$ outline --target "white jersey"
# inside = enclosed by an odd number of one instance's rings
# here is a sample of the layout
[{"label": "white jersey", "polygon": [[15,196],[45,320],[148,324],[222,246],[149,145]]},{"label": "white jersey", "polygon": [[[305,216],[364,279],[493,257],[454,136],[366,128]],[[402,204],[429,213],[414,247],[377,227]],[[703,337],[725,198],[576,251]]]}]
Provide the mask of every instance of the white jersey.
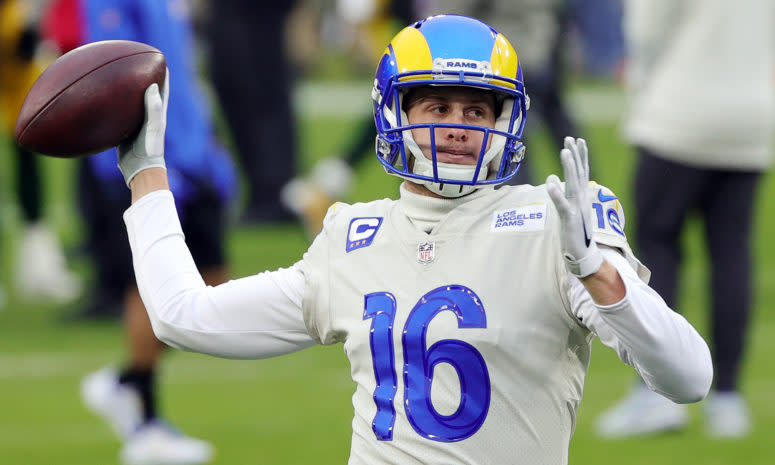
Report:
[{"label": "white jersey", "polygon": [[[591,334],[570,311],[569,279],[561,254],[558,217],[544,186],[504,187],[455,208],[428,234],[413,226],[396,201],[385,200],[332,208],[320,234],[300,264],[308,283],[302,308],[310,335],[324,344],[343,342],[357,387],[353,399],[355,413],[350,464],[373,463],[418,464],[565,464],[590,356]],[[615,196],[593,184],[594,195],[601,191],[608,211],[601,211],[595,239],[630,251],[621,230],[623,223]]]},{"label": "white jersey", "polygon": [[762,171],[772,166],[775,118],[775,87],[772,74],[775,67],[775,0],[741,0],[731,3],[726,0],[628,0],[623,3],[623,32],[628,56],[626,77],[630,100],[627,114],[623,123],[628,141],[651,150],[656,155],[680,164],[705,169]]},{"label": "white jersey", "polygon": [[618,270],[627,290],[623,300],[607,307],[594,304],[584,286],[566,271],[561,254],[557,213],[544,187],[521,186],[475,192],[433,221],[428,234],[411,223],[424,218],[409,212],[418,199],[385,200],[332,208],[321,233],[300,262],[291,267],[237,279],[212,288],[204,284],[185,245],[170,191],[157,191],[142,197],[125,214],[138,286],[157,337],[173,347],[233,358],[261,358],[289,353],[319,343],[343,343],[355,382],[353,432],[349,464],[422,464],[426,465],[565,464],[588,363],[593,332],[639,373],[650,388],[677,402],[695,402],[707,394],[713,374],[708,346],[685,319],[674,312],[635,274],[639,264],[632,256],[623,233],[624,219],[617,197],[601,186],[589,185],[595,219],[594,239],[623,253],[604,248],[603,255]]}]

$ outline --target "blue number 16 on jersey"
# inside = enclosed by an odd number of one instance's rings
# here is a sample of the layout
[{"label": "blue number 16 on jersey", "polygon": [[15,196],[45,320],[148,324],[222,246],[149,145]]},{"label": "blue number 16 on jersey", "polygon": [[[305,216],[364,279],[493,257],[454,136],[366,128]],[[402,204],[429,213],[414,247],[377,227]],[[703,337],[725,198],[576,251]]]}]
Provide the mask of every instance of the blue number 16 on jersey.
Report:
[{"label": "blue number 16 on jersey", "polygon": [[[442,311],[455,312],[459,328],[486,328],[486,315],[480,300],[472,290],[462,285],[450,285],[437,288],[424,295],[415,305],[408,317],[403,330],[402,343],[404,358],[405,407],[407,418],[416,432],[425,438],[443,442],[460,441],[473,435],[482,425],[488,412],[490,400],[490,379],[484,359],[473,346],[461,340],[445,339],[436,342],[426,350],[426,333],[430,321]],[[373,395],[377,410],[373,423],[373,430],[378,440],[392,440],[396,414],[394,400],[397,388],[393,342],[393,325],[397,307],[395,298],[390,292],[378,292],[365,295],[364,320],[372,318],[370,342],[376,385]],[[449,415],[438,414],[431,402],[431,387],[435,365],[446,362],[456,370],[460,383],[461,400],[457,410]]]}]

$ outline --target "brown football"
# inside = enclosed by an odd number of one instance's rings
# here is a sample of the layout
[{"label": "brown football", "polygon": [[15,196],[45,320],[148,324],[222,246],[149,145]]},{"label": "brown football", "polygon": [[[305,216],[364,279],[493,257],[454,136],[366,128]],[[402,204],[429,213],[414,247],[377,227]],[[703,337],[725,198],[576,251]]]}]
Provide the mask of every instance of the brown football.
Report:
[{"label": "brown football", "polygon": [[144,119],[144,91],[153,83],[164,84],[166,60],[158,49],[143,43],[121,40],[112,40],[87,44],[62,55],[41,74],[28,93],[18,116],[15,129],[15,140],[23,147],[33,152],[56,157],[69,158],[97,153],[117,145],[139,130]]}]

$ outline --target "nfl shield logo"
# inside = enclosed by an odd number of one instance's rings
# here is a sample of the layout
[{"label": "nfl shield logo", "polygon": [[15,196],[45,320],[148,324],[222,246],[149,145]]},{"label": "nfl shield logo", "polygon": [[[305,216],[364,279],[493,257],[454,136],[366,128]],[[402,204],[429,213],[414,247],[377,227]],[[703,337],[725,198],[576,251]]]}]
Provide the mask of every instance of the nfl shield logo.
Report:
[{"label": "nfl shield logo", "polygon": [[434,258],[435,242],[426,242],[418,245],[418,253],[417,258],[420,263],[430,263]]}]

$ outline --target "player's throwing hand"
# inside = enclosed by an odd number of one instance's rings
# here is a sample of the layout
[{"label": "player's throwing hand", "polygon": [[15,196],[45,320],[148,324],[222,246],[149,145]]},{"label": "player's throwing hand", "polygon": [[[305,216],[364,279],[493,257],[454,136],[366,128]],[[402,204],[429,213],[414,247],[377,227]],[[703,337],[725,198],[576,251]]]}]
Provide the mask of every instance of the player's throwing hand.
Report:
[{"label": "player's throwing hand", "polygon": [[145,92],[145,119],[142,127],[137,136],[123,143],[117,147],[119,168],[124,176],[127,186],[137,173],[145,169],[156,167],[166,168],[164,157],[164,138],[165,134],[169,93],[169,71],[167,70],[164,84],[160,90],[156,83],[150,85]]},{"label": "player's throwing hand", "polygon": [[558,211],[561,222],[561,237],[564,257],[568,270],[574,275],[580,278],[588,276],[598,271],[602,264],[603,258],[592,236],[593,227],[590,212],[590,203],[587,197],[589,178],[588,151],[586,141],[580,138],[565,137],[564,146],[560,153],[565,179],[564,196],[562,186],[558,177],[553,174],[546,179],[547,191]]}]

